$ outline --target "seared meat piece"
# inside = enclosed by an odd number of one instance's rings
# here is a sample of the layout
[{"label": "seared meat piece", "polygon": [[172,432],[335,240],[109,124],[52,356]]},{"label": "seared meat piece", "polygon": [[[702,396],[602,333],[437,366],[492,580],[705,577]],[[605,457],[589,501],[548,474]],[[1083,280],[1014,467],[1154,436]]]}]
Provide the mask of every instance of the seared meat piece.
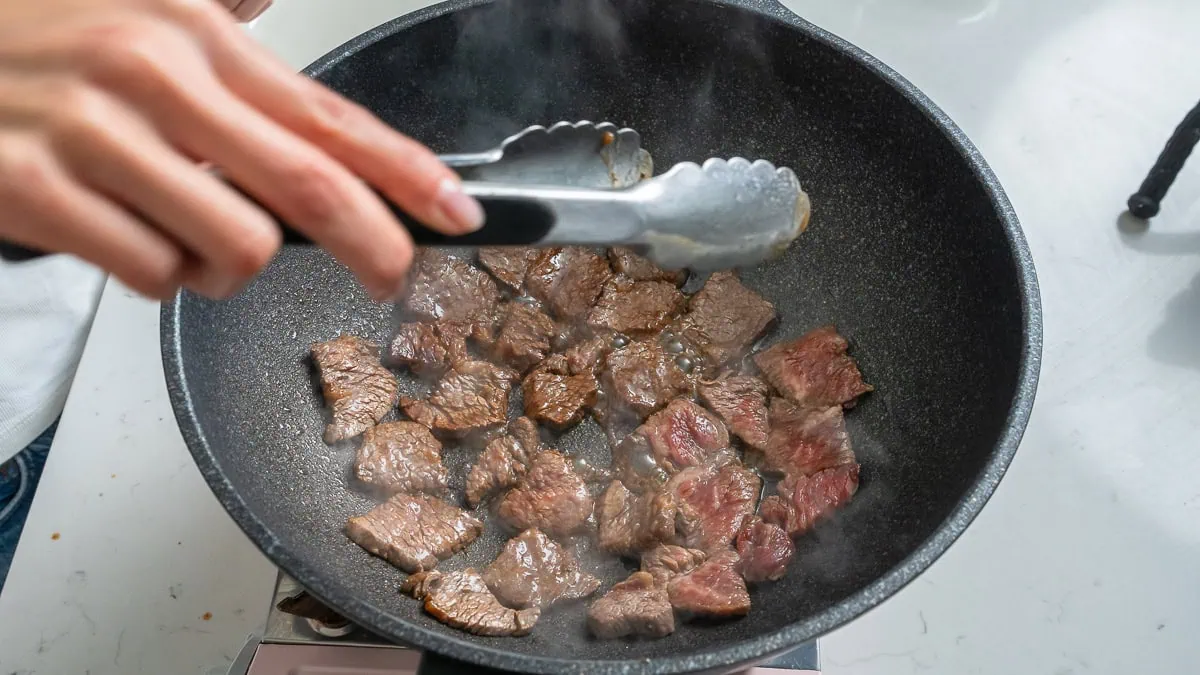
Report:
[{"label": "seared meat piece", "polygon": [[404,303],[409,312],[423,321],[444,321],[469,324],[475,328],[475,338],[487,344],[493,331],[501,295],[495,282],[489,275],[469,263],[438,248],[424,248],[417,252],[408,294]]},{"label": "seared meat piece", "polygon": [[538,426],[532,419],[523,416],[515,419],[508,425],[508,433],[518,440],[525,448],[530,455],[541,451],[544,446]]},{"label": "seared meat piece", "polygon": [[538,249],[518,247],[485,247],[479,249],[478,254],[481,265],[490,272],[499,281],[518,293],[523,290],[525,277],[531,262],[538,256]]},{"label": "seared meat piece", "polygon": [[851,463],[822,471],[811,476],[791,474],[778,484],[778,499],[764,501],[763,519],[783,527],[791,536],[796,537],[810,530],[822,519],[827,517],[850,500],[857,490],[859,479],[859,464]]},{"label": "seared meat piece", "polygon": [[752,344],[763,335],[776,318],[774,306],[754,291],[744,286],[732,271],[713,273],[702,289],[691,298],[688,312],[680,321],[680,331],[683,337],[696,346],[705,357],[709,368],[715,368],[746,353]]},{"label": "seared meat piece", "polygon": [[608,415],[631,414],[644,419],[679,395],[691,389],[692,383],[688,375],[678,365],[672,355],[667,353],[657,336],[631,342],[623,348],[617,349],[606,355],[603,379],[604,387],[607,397]]},{"label": "seared meat piece", "polygon": [[747,521],[737,536],[736,547],[741,560],[741,572],[746,581],[754,583],[779,580],[786,574],[787,568],[795,553],[795,547],[791,538],[785,530],[776,524],[766,522],[761,518],[756,516]]},{"label": "seared meat piece", "polygon": [[492,637],[523,636],[530,632],[540,616],[540,608],[517,610],[504,607],[491,591],[478,571],[471,567],[461,571],[447,573],[433,572],[411,575],[401,589],[424,601],[424,610],[440,622],[476,635]]},{"label": "seared meat piece", "polygon": [[628,436],[616,445],[612,450],[613,460],[612,465],[616,478],[622,481],[627,488],[639,494],[657,490],[671,477],[666,469],[658,464],[650,447],[649,441],[643,436],[635,433]]},{"label": "seared meat piece", "polygon": [[680,544],[710,552],[730,546],[745,523],[755,512],[761,488],[761,478],[734,460],[720,467],[711,465],[687,468],[670,480],[664,489],[676,496],[679,510],[678,527]]},{"label": "seared meat piece", "polygon": [[447,490],[448,472],[441,460],[441,444],[425,426],[411,421],[399,421],[382,424],[367,430],[363,435],[363,441],[358,451],[354,468],[356,477],[363,482],[390,492],[425,492],[433,494],[442,494]]},{"label": "seared meat piece", "polygon": [[656,333],[665,328],[684,307],[687,299],[674,284],[661,281],[637,281],[621,276],[615,276],[606,284],[595,306],[588,315],[587,324],[595,329],[606,329],[626,334],[637,334]]},{"label": "seared meat piece", "polygon": [[497,491],[511,487],[527,472],[529,463],[534,453],[512,436],[505,435],[490,442],[470,470],[466,480],[466,496],[468,504],[473,507]]},{"label": "seared meat piece", "polygon": [[822,409],[807,409],[799,408],[786,400],[777,398],[770,403],[770,432],[768,442],[763,454],[768,468],[781,473],[810,475],[826,469],[854,462],[855,458],[845,424],[841,405],[836,405]]},{"label": "seared meat piece", "polygon": [[726,550],[715,554],[707,561],[691,572],[673,579],[668,584],[669,599],[674,609],[689,617],[700,618],[724,618],[748,615],[751,604],[745,581],[739,571],[739,556],[735,551]]},{"label": "seared meat piece", "polygon": [[346,530],[350,539],[369,552],[410,573],[434,568],[437,564],[468,545],[482,533],[483,525],[479,520],[455,506],[431,496],[398,493],[366,514],[349,519]]},{"label": "seared meat piece", "polygon": [[634,556],[663,542],[670,542],[675,536],[675,523],[677,511],[674,495],[667,493],[648,492],[639,496],[632,493],[617,479],[611,483],[600,499],[597,510],[600,548],[607,553],[623,556]]},{"label": "seared meat piece", "polygon": [[397,403],[398,384],[393,374],[380,363],[378,347],[369,341],[350,335],[342,335],[332,340],[312,345],[311,354],[317,367],[325,401],[331,410],[331,421],[325,428],[324,439],[328,444],[357,436],[380,421]]},{"label": "seared meat piece", "polygon": [[769,430],[767,408],[767,400],[768,388],[765,382],[755,376],[725,376],[714,381],[701,383],[699,387],[699,394],[704,403],[722,419],[732,433],[752,448],[761,449],[766,447]]},{"label": "seared meat piece", "polygon": [[505,423],[508,406],[509,391],[517,376],[513,371],[483,361],[467,360],[458,362],[438,382],[427,400],[401,399],[401,407],[408,416],[434,430],[459,434]]},{"label": "seared meat piece", "polygon": [[554,321],[535,306],[522,302],[512,302],[505,305],[500,330],[492,349],[492,358],[506,363],[522,373],[542,361],[551,350],[551,343],[558,329]]},{"label": "seared meat piece", "polygon": [[688,573],[706,561],[708,556],[703,550],[692,549],[670,544],[661,544],[644,553],[641,558],[641,570],[652,575],[657,586],[664,587],[671,579],[679,575]]},{"label": "seared meat piece", "polygon": [[513,530],[520,531],[536,527],[552,537],[565,537],[584,527],[593,509],[593,499],[583,479],[576,473],[570,460],[556,451],[548,450],[536,455],[529,471],[521,478],[516,487],[504,495],[498,506],[497,514]]},{"label": "seared meat piece", "polygon": [[587,619],[589,629],[597,638],[608,639],[630,636],[640,636],[654,638],[664,637],[674,632],[675,624],[673,611],[667,590],[656,585],[652,576],[645,572],[636,572],[627,579],[615,585],[606,595],[592,603],[588,610]]},{"label": "seared meat piece", "polygon": [[668,271],[661,268],[648,259],[625,248],[614,248],[609,250],[608,255],[613,270],[617,273],[638,281],[662,281],[671,283],[678,286],[684,283],[688,276],[686,271]]},{"label": "seared meat piece", "polygon": [[796,340],[775,345],[755,355],[754,361],[770,383],[790,400],[803,407],[823,408],[835,405],[853,406],[858,396],[873,390],[872,386],[864,382],[855,361],[847,354],[848,343],[831,325],[813,330]]},{"label": "seared meat piece", "polygon": [[547,304],[554,316],[566,320],[582,318],[590,311],[605,284],[611,276],[611,271],[605,258],[588,249],[579,247],[541,249],[531,265],[526,276],[526,286],[530,294]]},{"label": "seared meat piece", "polygon": [[671,402],[667,407],[651,416],[636,432],[647,439],[658,464],[673,473],[687,467],[701,465],[715,452],[729,448],[730,440],[725,426],[711,413],[689,399],[680,398]]},{"label": "seared meat piece", "polygon": [[607,334],[597,335],[577,343],[569,348],[564,352],[567,362],[569,372],[573,375],[577,375],[585,373],[596,374],[605,357],[613,348],[613,337]]},{"label": "seared meat piece", "polygon": [[389,363],[393,365],[404,366],[419,374],[426,375],[439,375],[443,373],[456,362],[469,358],[466,341],[470,328],[464,325],[445,322],[407,323],[400,326],[390,345],[388,356]]},{"label": "seared meat piece", "polygon": [[600,580],[582,570],[579,562],[571,552],[536,529],[530,529],[509,540],[501,553],[484,571],[483,576],[487,585],[503,605],[517,609],[535,608],[544,609],[559,600],[574,600],[589,596],[599,588]]},{"label": "seared meat piece", "polygon": [[525,415],[559,430],[575,425],[582,419],[587,408],[596,403],[598,385],[592,373],[585,372],[575,375],[570,375],[567,357],[557,354],[548,358],[525,378],[522,385]]}]

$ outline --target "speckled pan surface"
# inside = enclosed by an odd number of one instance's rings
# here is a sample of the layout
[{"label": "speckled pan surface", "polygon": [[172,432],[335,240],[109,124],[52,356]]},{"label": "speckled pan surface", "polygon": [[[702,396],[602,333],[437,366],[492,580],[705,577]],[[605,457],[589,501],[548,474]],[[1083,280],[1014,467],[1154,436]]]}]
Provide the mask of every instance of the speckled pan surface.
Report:
[{"label": "speckled pan surface", "polygon": [[[280,566],[348,616],[388,637],[479,664],[533,673],[727,672],[821,635],[872,607],[913,579],[946,549],[981,509],[1012,459],[1032,406],[1041,349],[1040,305],[1033,267],[1016,218],[993,175],[961,132],[920,93],[877,61],[767,1],[525,0],[495,3],[468,0],[445,3],[381,26],[324,57],[308,71],[440,152],[483,149],[529,124],[582,118],[637,127],[660,167],[715,156],[763,157],[796,170],[814,204],[812,226],[783,260],[742,273],[747,282],[777,304],[782,319],[771,340],[791,338],[816,325],[833,322],[850,338],[864,373],[877,388],[847,419],[864,472],[861,490],[849,508],[799,544],[798,561],[784,581],[755,589],[750,617],[731,623],[685,627],[663,641],[593,641],[584,631],[582,605],[552,611],[526,639],[477,639],[439,625],[394,591],[403,575],[352,545],[341,532],[345,520],[374,504],[349,486],[352,448],[323,445],[321,402],[306,359],[308,345],[347,330],[383,341],[391,327],[390,309],[372,304],[346,271],[317,250],[289,249],[242,296],[216,304],[185,294],[162,310],[163,349],[169,389],[186,440],[212,489],[249,536]],[[608,449],[584,428],[562,439],[564,449],[604,461]],[[484,564],[498,551],[503,539],[494,532],[447,565]],[[446,457],[460,481],[468,453],[450,449]],[[611,561],[602,571],[611,582],[624,571]]]}]

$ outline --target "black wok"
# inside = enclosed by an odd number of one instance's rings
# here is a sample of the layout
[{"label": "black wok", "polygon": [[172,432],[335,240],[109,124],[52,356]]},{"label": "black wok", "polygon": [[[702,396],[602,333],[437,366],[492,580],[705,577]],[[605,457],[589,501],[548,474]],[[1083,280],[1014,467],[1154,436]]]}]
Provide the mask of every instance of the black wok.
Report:
[{"label": "black wok", "polygon": [[[390,309],[371,303],[346,271],[317,249],[287,248],[255,284],[233,300],[212,303],[185,292],[162,310],[162,343],[169,390],[184,437],[210,486],[235,520],[272,560],[346,617],[383,636],[473,664],[531,673],[728,672],[780,653],[849,621],[900,589],[941,555],[983,507],[1013,457],[1030,412],[1039,368],[1041,320],[1034,269],[1015,215],[992,172],[961,132],[913,86],[860,50],[806,23],[770,0],[526,0],[498,2],[455,0],[388,22],[333,51],[306,71],[441,152],[484,149],[528,124],[587,118],[638,128],[660,167],[715,156],[762,157],[795,169],[814,203],[812,225],[782,260],[742,273],[745,280],[777,305],[782,319],[772,341],[832,321],[849,337],[863,371],[876,388],[847,418],[863,472],[861,490],[847,510],[799,542],[797,559],[785,580],[755,589],[749,617],[717,625],[684,625],[666,640],[634,642],[593,640],[585,632],[582,605],[553,610],[528,638],[478,638],[444,627],[395,590],[404,575],[355,546],[341,533],[345,520],[375,504],[348,481],[352,450],[324,446],[322,404],[306,360],[308,344],[348,331],[384,341],[391,326]],[[594,428],[585,427],[562,438],[561,448],[595,458],[605,458],[608,449]],[[484,565],[500,549],[502,535],[493,532],[446,565]],[[448,464],[461,475],[469,453],[448,449]],[[610,583],[625,572],[614,562],[602,571]]]}]

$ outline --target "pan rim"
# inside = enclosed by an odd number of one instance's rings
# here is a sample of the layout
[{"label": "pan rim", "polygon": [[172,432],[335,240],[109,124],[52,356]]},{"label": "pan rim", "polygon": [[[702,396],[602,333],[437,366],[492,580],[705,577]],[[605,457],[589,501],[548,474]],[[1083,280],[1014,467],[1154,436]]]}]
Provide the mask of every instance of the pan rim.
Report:
[{"label": "pan rim", "polygon": [[[968,164],[987,195],[1005,232],[1014,265],[1021,299],[1023,343],[1015,392],[1002,432],[980,474],[942,524],[910,554],[877,580],[814,616],[763,635],[712,650],[644,659],[589,661],[520,654],[431,630],[392,616],[353,596],[349,589],[306,564],[256,516],[226,478],[195,413],[181,356],[180,315],[186,295],[182,292],[161,307],[160,340],[169,397],[184,440],[211,491],[246,535],[278,566],[339,612],[363,618],[384,629],[390,638],[472,664],[511,671],[545,674],[562,673],[611,674],[637,672],[658,675],[723,671],[770,659],[853,620],[904,588],[939,559],[975,519],[998,486],[1017,451],[1033,407],[1041,365],[1043,332],[1041,297],[1032,256],[1015,211],[995,174],[967,136],[932,100],[902,76],[860,48],[804,20],[773,0],[690,0],[756,13],[770,21],[798,31],[853,60],[899,93],[930,119]],[[329,52],[302,72],[317,77],[346,56],[408,27],[460,10],[488,4],[495,0],[451,0],[404,15],[367,31]]]}]

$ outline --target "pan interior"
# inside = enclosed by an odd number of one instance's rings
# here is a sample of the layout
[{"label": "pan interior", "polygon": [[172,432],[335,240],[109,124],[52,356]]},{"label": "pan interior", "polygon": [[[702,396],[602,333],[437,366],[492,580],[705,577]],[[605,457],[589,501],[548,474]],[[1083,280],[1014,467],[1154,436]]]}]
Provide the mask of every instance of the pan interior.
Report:
[{"label": "pan interior", "polygon": [[[1000,218],[969,162],[917,106],[849,56],[784,24],[732,7],[696,2],[522,1],[460,9],[400,30],[380,29],[377,40],[327,59],[314,71],[319,79],[378,113],[383,119],[441,152],[481,150],[529,124],[586,119],[638,128],[661,171],[678,161],[737,156],[766,159],[794,169],[813,200],[813,223],[784,259],[743,273],[745,281],[776,304],[782,320],[770,340],[789,338],[831,322],[852,340],[852,352],[876,390],[846,417],[863,470],[862,489],[848,509],[799,543],[798,558],[785,580],[753,590],[753,612],[743,620],[718,625],[685,625],[663,641],[594,641],[585,633],[583,604],[552,610],[527,639],[474,639],[495,649],[534,656],[606,661],[650,658],[718,649],[775,631],[832,607],[889,571],[935,532],[982,473],[1013,405],[1022,355],[1022,304],[1016,264]],[[179,311],[180,356],[205,448],[231,485],[288,554],[329,578],[327,587],[370,603],[374,616],[356,617],[394,634],[405,623],[461,638],[395,591],[404,575],[350,543],[341,532],[345,521],[376,503],[352,487],[349,471],[354,449],[322,443],[323,407],[307,359],[308,345],[347,331],[385,342],[391,324],[390,309],[371,303],[346,271],[321,251],[286,249],[261,278],[234,300],[216,303],[185,295]],[[494,530],[444,567],[483,566],[498,552],[503,538]],[[564,449],[600,458],[608,456],[601,437],[585,427],[562,440]],[[459,481],[471,458],[449,445],[445,454]],[[598,568],[609,584],[626,572],[621,563],[607,561]]]}]

